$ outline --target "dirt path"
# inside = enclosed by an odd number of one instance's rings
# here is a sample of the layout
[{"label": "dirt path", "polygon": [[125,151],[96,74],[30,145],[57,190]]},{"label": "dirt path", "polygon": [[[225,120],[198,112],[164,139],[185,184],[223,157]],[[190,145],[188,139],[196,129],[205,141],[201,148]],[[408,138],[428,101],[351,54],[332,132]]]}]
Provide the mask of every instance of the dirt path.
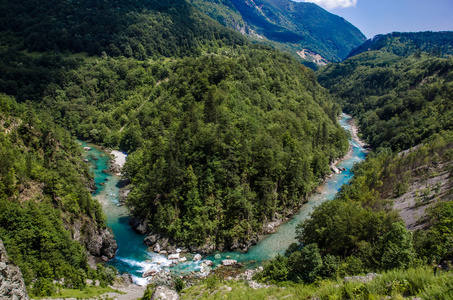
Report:
[{"label": "dirt path", "polygon": [[130,300],[139,299],[143,296],[146,289],[146,286],[142,286],[134,284],[129,285],[131,286],[120,288],[115,288],[118,290],[125,293],[126,294],[111,293],[103,294],[101,297],[105,298],[106,297],[115,299],[120,300]]}]

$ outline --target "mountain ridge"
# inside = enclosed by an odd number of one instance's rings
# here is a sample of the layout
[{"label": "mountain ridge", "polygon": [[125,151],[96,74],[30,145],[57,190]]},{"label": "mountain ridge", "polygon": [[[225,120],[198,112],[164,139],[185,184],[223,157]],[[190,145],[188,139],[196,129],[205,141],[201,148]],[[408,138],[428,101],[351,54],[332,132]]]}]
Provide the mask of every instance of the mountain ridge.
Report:
[{"label": "mountain ridge", "polygon": [[288,0],[271,1],[267,0],[251,0],[247,1],[231,0],[191,0],[191,2],[201,10],[224,25],[252,37],[256,40],[266,40],[274,46],[297,56],[296,52],[305,49],[315,52],[331,61],[338,61],[344,58],[353,48],[358,46],[365,40],[365,36],[355,27],[343,18],[330,13],[313,3],[295,2]]}]

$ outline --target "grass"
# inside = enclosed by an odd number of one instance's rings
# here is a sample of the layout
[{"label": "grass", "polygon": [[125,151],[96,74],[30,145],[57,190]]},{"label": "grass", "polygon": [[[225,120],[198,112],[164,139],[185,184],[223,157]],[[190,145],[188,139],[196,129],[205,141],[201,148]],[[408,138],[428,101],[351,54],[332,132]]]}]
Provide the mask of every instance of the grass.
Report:
[{"label": "grass", "polygon": [[110,293],[124,294],[126,293],[114,289],[110,287],[87,286],[82,290],[70,289],[66,289],[62,288],[56,293],[49,297],[48,296],[44,297],[34,297],[30,295],[32,299],[47,299],[60,298],[67,299],[65,298],[88,299],[110,299],[107,297],[102,297],[103,294]]},{"label": "grass", "polygon": [[184,289],[181,293],[181,299],[251,299],[255,300],[264,299],[317,299],[321,300],[360,299],[410,299],[414,297],[424,299],[438,299],[453,300],[453,273],[449,272],[439,272],[439,274],[434,274],[433,269],[429,267],[419,267],[406,270],[396,270],[387,272],[367,283],[355,282],[344,283],[342,279],[336,280],[321,280],[313,284],[304,284],[284,283],[279,286],[273,286],[269,288],[262,288],[254,290],[248,286],[247,282],[241,281],[217,281],[214,287],[210,286],[204,281],[197,285]]}]

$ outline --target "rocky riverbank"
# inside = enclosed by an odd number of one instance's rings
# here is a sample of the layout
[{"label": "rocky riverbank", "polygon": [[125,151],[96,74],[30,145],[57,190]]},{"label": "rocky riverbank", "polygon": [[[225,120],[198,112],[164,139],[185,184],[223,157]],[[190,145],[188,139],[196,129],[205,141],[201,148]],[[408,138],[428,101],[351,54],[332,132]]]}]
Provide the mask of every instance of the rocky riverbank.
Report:
[{"label": "rocky riverbank", "polygon": [[8,257],[2,240],[0,238],[0,299],[16,299],[18,300],[29,299],[24,281],[20,269],[11,262]]}]

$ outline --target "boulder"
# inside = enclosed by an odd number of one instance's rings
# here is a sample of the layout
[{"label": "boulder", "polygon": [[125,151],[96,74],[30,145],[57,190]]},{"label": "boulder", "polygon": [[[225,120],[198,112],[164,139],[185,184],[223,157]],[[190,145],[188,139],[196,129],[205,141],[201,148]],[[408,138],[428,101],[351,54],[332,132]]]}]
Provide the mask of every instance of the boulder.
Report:
[{"label": "boulder", "polygon": [[232,259],[226,259],[222,261],[222,265],[225,266],[235,266],[237,263],[237,261]]},{"label": "boulder", "polygon": [[206,260],[202,262],[207,266],[212,266],[214,263],[210,260]]},{"label": "boulder", "polygon": [[179,262],[183,262],[187,261],[187,258],[185,257],[183,257],[178,260]]},{"label": "boulder", "polygon": [[129,223],[134,231],[135,231],[140,234],[146,234],[148,230],[148,224],[147,220],[141,220],[135,217],[131,217],[129,221]]},{"label": "boulder", "polygon": [[161,250],[160,244],[158,243],[157,242],[154,246],[153,251],[157,253],[159,253]]},{"label": "boulder", "polygon": [[278,219],[272,222],[264,223],[262,229],[262,233],[264,234],[268,234],[275,233],[278,226],[280,226],[283,221],[283,219]]},{"label": "boulder", "polygon": [[150,234],[152,235],[148,235],[143,241],[143,242],[146,246],[151,247],[155,245],[158,239],[158,235],[154,234]]},{"label": "boulder", "polygon": [[179,300],[179,296],[177,292],[165,286],[158,286],[154,291],[150,299],[153,300]]},{"label": "boulder", "polygon": [[177,253],[178,253],[176,250],[176,246],[170,245],[168,245],[167,248],[168,253],[172,254]]},{"label": "boulder", "polygon": [[336,174],[340,174],[341,172],[337,167],[333,166],[331,166],[332,173],[333,172]]},{"label": "boulder", "polygon": [[193,259],[193,261],[197,261],[201,260],[202,256],[200,254],[196,254]]},{"label": "boulder", "polygon": [[152,268],[149,269],[145,271],[142,275],[143,278],[145,278],[153,275],[157,273],[158,271],[157,269],[152,267]]},{"label": "boulder", "polygon": [[176,254],[170,254],[168,257],[169,260],[179,260],[180,258],[180,254],[178,253],[174,253]]}]

